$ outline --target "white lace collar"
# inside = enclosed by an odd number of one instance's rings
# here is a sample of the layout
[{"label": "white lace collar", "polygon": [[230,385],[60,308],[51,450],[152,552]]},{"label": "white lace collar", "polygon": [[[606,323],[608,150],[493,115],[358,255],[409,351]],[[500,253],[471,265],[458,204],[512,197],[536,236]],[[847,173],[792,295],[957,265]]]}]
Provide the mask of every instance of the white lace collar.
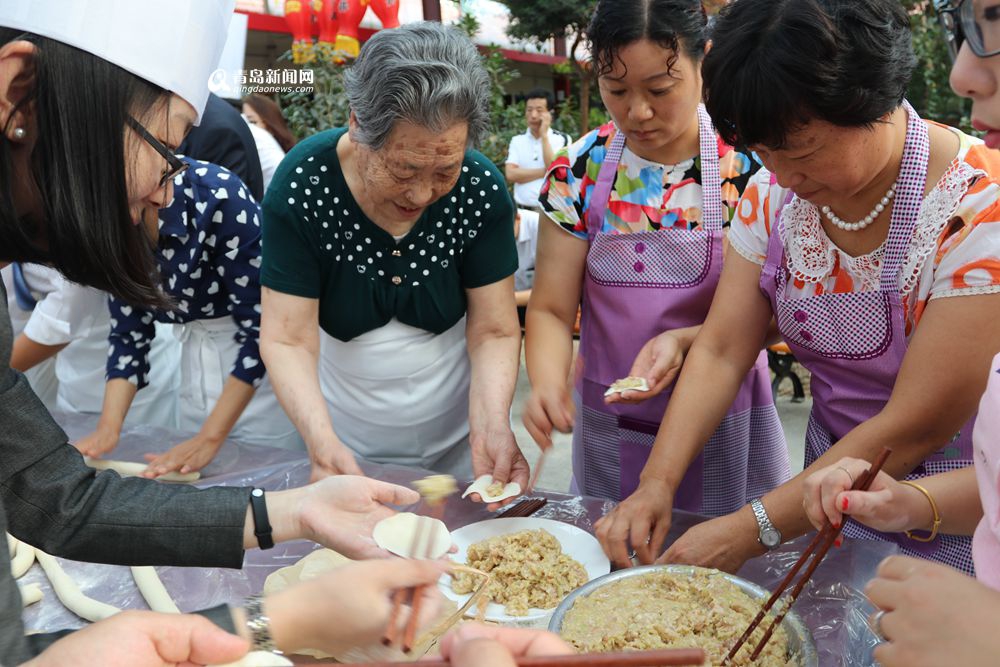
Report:
[{"label": "white lace collar", "polygon": [[[823,282],[830,277],[839,259],[839,263],[855,281],[855,291],[871,291],[879,288],[882,260],[886,251],[884,243],[870,253],[856,257],[848,254],[839,248],[830,240],[822,226],[819,211],[809,202],[796,197],[781,211],[781,239],[785,249],[789,271],[795,280],[814,284]],[[977,170],[962,159],[956,159],[924,200],[908,251],[900,275],[900,287],[903,294],[909,293],[916,284],[925,261],[935,250],[938,238],[975,178],[987,175],[981,170]]]}]

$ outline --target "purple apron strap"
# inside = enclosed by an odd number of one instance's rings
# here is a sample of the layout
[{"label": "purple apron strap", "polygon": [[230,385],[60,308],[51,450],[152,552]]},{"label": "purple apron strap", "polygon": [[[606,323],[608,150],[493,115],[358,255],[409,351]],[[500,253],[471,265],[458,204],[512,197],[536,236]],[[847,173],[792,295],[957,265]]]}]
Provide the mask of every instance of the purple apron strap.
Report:
[{"label": "purple apron strap", "polygon": [[[709,232],[722,231],[724,222],[722,212],[722,186],[720,168],[718,140],[710,117],[703,105],[699,104],[698,113],[702,195],[702,212],[704,228]],[[591,195],[587,215],[588,238],[592,241],[602,229],[609,199],[617,173],[626,138],[623,132],[616,127],[615,134],[608,148]]]},{"label": "purple apron strap", "polygon": [[715,133],[710,116],[703,105],[699,104],[698,109],[701,174],[702,198],[702,220],[707,232],[721,232],[724,224],[722,209],[721,182],[718,139]]},{"label": "purple apron strap", "polygon": [[597,234],[602,230],[607,206],[617,173],[617,170],[625,144],[625,134],[615,125],[615,134],[608,147],[596,182],[592,191],[587,212],[587,222],[588,240],[593,241]]},{"label": "purple apron strap", "polygon": [[908,102],[904,100],[903,106],[908,115],[906,142],[897,184],[897,191],[893,205],[890,227],[885,247],[885,253],[881,281],[881,291],[899,296],[899,274],[917,224],[925,190],[929,155],[929,139],[926,125]]}]

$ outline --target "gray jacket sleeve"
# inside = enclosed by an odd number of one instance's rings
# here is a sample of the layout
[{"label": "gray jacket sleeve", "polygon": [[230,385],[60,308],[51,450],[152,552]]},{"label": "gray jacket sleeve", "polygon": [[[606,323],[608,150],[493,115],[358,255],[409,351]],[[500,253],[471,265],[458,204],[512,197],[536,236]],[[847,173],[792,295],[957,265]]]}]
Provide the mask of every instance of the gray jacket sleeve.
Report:
[{"label": "gray jacket sleeve", "polygon": [[[137,478],[122,479],[114,472],[97,473],[83,464],[83,459],[34,394],[23,376],[9,368],[12,337],[5,290],[0,284],[0,503],[0,524],[19,539],[52,554],[76,560],[127,565],[165,565],[219,567],[241,567],[243,558],[242,536],[250,489],[221,487],[202,490]],[[20,622],[20,603],[4,549],[0,549],[0,650],[0,664],[18,664],[27,649]]]}]

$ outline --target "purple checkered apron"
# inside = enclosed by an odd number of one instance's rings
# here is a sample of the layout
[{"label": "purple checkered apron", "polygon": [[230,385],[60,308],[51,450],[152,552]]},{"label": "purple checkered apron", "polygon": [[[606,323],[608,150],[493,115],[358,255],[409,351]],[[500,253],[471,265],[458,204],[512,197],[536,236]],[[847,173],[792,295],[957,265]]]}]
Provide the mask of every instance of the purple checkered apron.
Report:
[{"label": "purple checkered apron", "polygon": [[[780,211],[769,242],[767,258],[759,285],[771,302],[781,333],[798,360],[810,371],[813,402],[806,438],[806,466],[812,463],[844,435],[881,411],[889,398],[907,349],[905,330],[905,312],[900,295],[899,276],[921,208],[926,180],[929,145],[926,126],[909,104],[905,105],[909,119],[897,193],[892,211],[879,291],[828,294],[798,299],[784,297],[788,274],[781,230],[783,226]],[[899,543],[904,553],[944,562],[972,573],[971,538],[941,535],[928,544],[914,541],[901,534],[882,534],[851,521],[844,526],[844,535],[855,538],[889,540]],[[972,465],[972,436],[974,417],[948,444],[917,466],[907,480]]]},{"label": "purple checkered apron", "polygon": [[[694,231],[674,229],[626,234],[602,234],[601,228],[626,137],[619,130],[612,141],[590,199],[587,220],[590,243],[584,287],[577,389],[579,407],[573,452],[574,488],[590,495],[622,500],[637,488],[639,475],[647,460],[671,391],[638,405],[605,405],[604,392],[613,381],[626,375],[644,342],[664,331],[703,323],[721,274],[723,226],[718,142],[707,113],[699,106],[701,170],[704,198],[702,228]],[[790,478],[786,444],[771,395],[766,359],[763,352],[743,383],[734,404],[700,456],[691,464],[675,498],[675,507],[712,515],[726,514]]]}]

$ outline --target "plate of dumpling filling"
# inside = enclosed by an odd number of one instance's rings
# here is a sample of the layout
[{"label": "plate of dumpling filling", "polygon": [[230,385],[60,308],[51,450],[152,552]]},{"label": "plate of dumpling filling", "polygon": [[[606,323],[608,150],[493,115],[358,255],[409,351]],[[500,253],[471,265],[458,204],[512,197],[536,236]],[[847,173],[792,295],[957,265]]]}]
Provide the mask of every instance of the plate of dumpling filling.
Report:
[{"label": "plate of dumpling filling", "polygon": [[[717,570],[683,565],[654,565],[618,571],[588,583],[567,597],[551,617],[549,628],[583,653],[674,648],[703,648],[709,665],[720,665],[770,595],[765,589],[744,579]],[[813,667],[818,665],[817,653],[809,630],[794,611],[789,611],[757,660],[750,662],[750,656],[783,602],[779,601],[730,663],[734,666],[775,667]]]},{"label": "plate of dumpling filling", "polygon": [[452,541],[459,551],[452,555],[452,560],[479,572],[459,571],[453,577],[443,577],[440,584],[444,595],[461,604],[487,580],[485,620],[510,625],[544,627],[553,611],[569,593],[590,581],[608,573],[611,565],[594,536],[572,525],[553,520],[528,517],[492,519],[468,525],[451,532]]}]

